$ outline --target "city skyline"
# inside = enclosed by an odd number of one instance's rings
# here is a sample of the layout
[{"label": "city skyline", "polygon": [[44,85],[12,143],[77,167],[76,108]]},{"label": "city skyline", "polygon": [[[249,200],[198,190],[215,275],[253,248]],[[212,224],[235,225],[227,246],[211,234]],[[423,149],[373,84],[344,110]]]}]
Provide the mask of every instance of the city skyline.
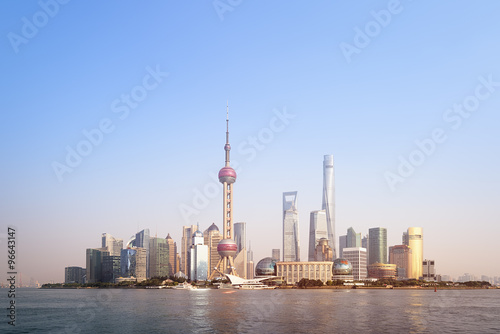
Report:
[{"label": "city skyline", "polygon": [[[0,243],[4,243],[7,224],[16,228],[19,270],[24,280],[62,281],[65,266],[85,266],[87,248],[100,248],[102,232],[127,242],[132,234],[145,229],[163,238],[170,234],[181,250],[182,226],[197,225],[207,228],[215,221],[222,233],[222,186],[216,176],[221,166],[226,100],[231,108],[231,165],[239,176],[234,198],[234,222],[246,222],[246,239],[251,240],[255,263],[282,246],[282,192],[294,189],[300,196],[299,211],[300,259],[308,259],[309,212],[320,209],[323,180],[322,157],[328,153],[335,156],[335,228],[338,237],[351,227],[364,236],[371,227],[386,227],[388,246],[401,244],[401,234],[414,225],[425,231],[423,258],[435,260],[437,273],[457,277],[465,274],[500,276],[500,264],[479,259],[471,249],[494,255],[499,226],[499,166],[500,50],[497,41],[499,3],[492,1],[477,3],[445,1],[434,3],[401,1],[395,10],[386,0],[367,3],[333,3],[244,2],[220,18],[211,3],[100,3],[98,7],[69,1],[50,16],[39,2],[4,2],[0,12],[2,88],[0,133],[1,177],[0,211],[4,224],[0,233]],[[1,278],[5,278],[5,263],[0,263]]]}]

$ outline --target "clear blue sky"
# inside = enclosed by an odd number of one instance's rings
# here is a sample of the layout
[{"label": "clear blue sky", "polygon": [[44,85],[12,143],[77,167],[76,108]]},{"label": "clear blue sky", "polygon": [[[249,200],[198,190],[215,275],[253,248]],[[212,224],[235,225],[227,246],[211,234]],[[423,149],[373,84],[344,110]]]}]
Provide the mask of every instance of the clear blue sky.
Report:
[{"label": "clear blue sky", "polygon": [[[54,6],[55,1],[35,1],[5,1],[0,4],[1,89],[0,152],[2,156],[0,212],[2,234],[9,224],[17,228],[20,272],[41,282],[63,280],[64,266],[85,266],[85,249],[100,246],[101,232],[125,239],[145,227],[163,238],[168,232],[180,243],[182,226],[193,222],[205,230],[213,221],[221,228],[222,210],[221,185],[214,188],[212,176],[224,165],[225,105],[229,99],[232,158],[240,167],[234,190],[235,221],[245,221],[256,261],[282,246],[282,192],[298,190],[302,259],[307,259],[309,212],[321,208],[323,154],[335,155],[337,236],[345,233],[349,226],[366,235],[369,227],[387,227],[390,246],[401,242],[401,234],[410,226],[424,227],[424,257],[436,260],[437,273],[457,276],[466,272],[500,276],[500,262],[491,262],[500,232],[499,198],[500,88],[498,1],[400,1],[373,1],[352,4],[344,1],[291,2],[287,1],[241,1],[238,6],[214,8],[212,1],[150,1],[70,2]],[[397,176],[400,157],[417,162],[415,168],[390,187],[386,179],[388,171]],[[440,142],[423,158],[415,141],[428,141],[435,129],[441,129]],[[88,154],[67,165],[68,148]],[[193,204],[196,191],[215,194]],[[472,112],[453,110],[455,104],[465,104]],[[188,217],[180,212],[188,206],[197,210]],[[285,112],[291,116],[281,123],[274,117]],[[92,133],[95,144],[88,145],[84,132]],[[101,127],[102,137],[92,130]]]}]

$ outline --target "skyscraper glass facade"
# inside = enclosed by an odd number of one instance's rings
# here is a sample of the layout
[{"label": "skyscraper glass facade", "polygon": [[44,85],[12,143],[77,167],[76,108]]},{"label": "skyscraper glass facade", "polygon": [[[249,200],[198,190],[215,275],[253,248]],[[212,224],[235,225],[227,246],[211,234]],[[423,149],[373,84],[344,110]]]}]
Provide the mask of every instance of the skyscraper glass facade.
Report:
[{"label": "skyscraper glass facade", "polygon": [[409,227],[406,234],[403,235],[403,240],[407,246],[411,249],[411,270],[409,274],[408,273],[408,278],[418,279],[423,276],[423,268],[422,264],[424,259],[423,256],[423,228],[419,227]]},{"label": "skyscraper glass facade", "polygon": [[292,192],[284,192],[283,195],[283,257],[284,261],[300,261],[299,222],[297,204],[297,191]]},{"label": "skyscraper glass facade", "polygon": [[167,240],[162,238],[152,237],[149,241],[149,248],[150,252],[149,267],[150,271],[149,273],[149,277],[164,277],[169,275],[169,260],[170,262],[169,246]]},{"label": "skyscraper glass facade", "polygon": [[[319,210],[317,211],[312,211],[310,214],[310,223],[309,240],[308,257],[308,261],[315,261],[316,246],[317,246],[320,239],[324,238],[328,238],[328,230],[327,225],[326,210]],[[329,246],[333,249],[333,248],[329,241]]]},{"label": "skyscraper glass facade", "polygon": [[380,263],[387,264],[387,228],[375,227],[377,228],[369,228],[369,264]]},{"label": "skyscraper glass facade", "polygon": [[238,247],[237,255],[240,251],[245,250],[246,252],[246,223],[244,222],[238,222],[240,223],[235,223],[233,227],[234,231],[234,240]]},{"label": "skyscraper glass facade", "polygon": [[333,253],[333,257],[336,258],[336,251],[335,218],[334,177],[334,164],[333,155],[325,155],[323,163],[323,196],[322,209],[326,211],[327,229],[329,244],[332,249]]}]

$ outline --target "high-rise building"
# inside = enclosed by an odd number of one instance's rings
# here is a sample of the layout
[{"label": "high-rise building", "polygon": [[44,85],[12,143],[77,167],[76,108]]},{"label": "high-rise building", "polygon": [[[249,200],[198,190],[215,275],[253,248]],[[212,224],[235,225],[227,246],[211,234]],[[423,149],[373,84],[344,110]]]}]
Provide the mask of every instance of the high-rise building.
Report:
[{"label": "high-rise building", "polygon": [[66,284],[71,283],[76,283],[83,284],[85,283],[84,279],[86,275],[86,269],[81,267],[73,266],[69,267],[65,267],[65,282]]},{"label": "high-rise building", "polygon": [[246,252],[245,246],[246,240],[246,223],[242,222],[240,222],[234,224],[234,240],[236,243],[238,247],[237,254],[243,250],[244,248]]},{"label": "high-rise building", "polygon": [[195,225],[191,225],[189,226],[183,226],[183,229],[181,243],[181,252],[180,257],[181,255],[180,271],[185,274],[189,275],[188,269],[189,265],[188,258],[188,250],[190,249],[192,242],[192,238],[193,234],[197,231],[197,226]]},{"label": "high-rise building", "polygon": [[418,279],[423,277],[423,269],[422,265],[423,261],[423,228],[419,227],[409,227],[406,233],[403,234],[403,243],[411,248],[412,252],[411,259],[411,272],[408,274],[408,278]]},{"label": "high-rise building", "polygon": [[173,239],[171,237],[169,233],[166,238],[169,257],[168,264],[168,276],[172,276],[176,273],[178,272],[178,268],[179,264],[176,262],[178,261],[177,246]]},{"label": "high-rise building", "polygon": [[149,277],[162,277],[169,276],[169,265],[170,261],[169,246],[167,239],[159,238],[155,237],[151,237],[149,240],[150,259],[149,262]]},{"label": "high-rise building", "polygon": [[147,251],[145,248],[136,247],[132,246],[128,246],[127,249],[123,249],[121,253],[121,258],[120,262],[121,272],[122,277],[129,278],[133,278],[139,282],[146,280],[147,273],[146,269],[146,265]]},{"label": "high-rise building", "polygon": [[[253,252],[251,249],[251,245],[249,240],[249,248],[247,252],[247,279],[253,279],[254,277],[254,267],[253,256]],[[279,253],[278,256],[279,258]]]},{"label": "high-rise building", "polygon": [[239,272],[240,277],[247,278],[247,262],[246,239],[246,222],[234,223],[234,239],[238,247],[237,253],[234,258],[235,267],[238,274]]},{"label": "high-rise building", "polygon": [[110,256],[120,256],[121,252],[123,248],[123,240],[114,238],[113,236],[107,233],[103,233],[102,236],[102,248],[107,248],[110,254]]},{"label": "high-rise building", "polygon": [[134,248],[136,252],[134,256],[135,256],[135,270],[134,275],[137,281],[139,282],[143,281],[147,279],[147,263],[148,265],[147,255],[148,253],[146,248],[138,247]]},{"label": "high-rise building", "polygon": [[224,147],[225,153],[225,165],[219,172],[218,176],[219,180],[223,185],[223,238],[219,243],[217,248],[221,258],[213,270],[208,279],[211,280],[217,275],[221,273],[225,274],[229,274],[237,276],[237,272],[235,268],[234,257],[238,250],[238,245],[234,242],[233,219],[233,184],[235,183],[237,175],[235,171],[230,165],[230,151],[231,147],[229,143],[229,127],[228,108],[227,106],[226,123],[226,143]]},{"label": "high-rise building", "polygon": [[356,248],[361,247],[361,233],[356,233],[352,227],[349,227],[347,231],[347,241],[346,239],[347,247],[350,248]]},{"label": "high-rise building", "polygon": [[300,261],[300,252],[299,229],[299,221],[297,205],[297,190],[292,192],[284,192],[283,195],[283,261]]},{"label": "high-rise building", "polygon": [[366,279],[367,275],[367,264],[366,249],[361,247],[352,247],[348,248],[344,248],[342,258],[347,259],[352,265],[353,269],[352,274],[354,280],[362,280]]},{"label": "high-rise building", "polygon": [[109,256],[109,252],[103,248],[98,249],[86,249],[86,265],[87,283],[93,283],[102,282],[102,264],[105,256]]},{"label": "high-rise building", "polygon": [[248,260],[250,261],[247,261],[247,279],[253,279],[254,277],[254,262],[252,260]]},{"label": "high-rise building", "polygon": [[202,281],[207,280],[209,267],[208,266],[209,252],[208,245],[204,245],[204,239],[203,235],[201,231],[197,230],[192,237],[192,244],[190,248],[188,253],[189,263],[189,279],[193,281]]},{"label": "high-rise building", "polygon": [[249,240],[249,247],[247,257],[248,261],[253,261],[253,251],[251,249],[251,243]]},{"label": "high-rise building", "polygon": [[347,235],[343,235],[339,236],[339,258],[343,258],[343,249],[346,248],[347,248]]},{"label": "high-rise building", "polygon": [[134,243],[133,242],[134,247],[143,248],[146,250],[146,278],[149,277],[149,254],[150,256],[149,245],[150,233],[149,229],[143,229],[143,230],[137,233],[136,232]]},{"label": "high-rise building", "polygon": [[422,276],[424,280],[429,281],[436,281],[435,266],[435,261],[433,260],[429,260],[425,259],[423,262],[423,274]]},{"label": "high-rise building", "polygon": [[362,247],[361,237],[361,233],[356,233],[352,227],[351,227],[347,229],[347,234],[339,237],[339,258],[343,258],[343,249],[346,248],[357,248]]},{"label": "high-rise building", "polygon": [[[319,210],[310,212],[310,221],[309,242],[308,257],[308,261],[315,261],[315,257],[316,247],[320,239],[324,238],[328,238],[328,233],[326,211],[324,210]],[[333,248],[329,242],[329,246],[333,249]]]},{"label": "high-rise building", "polygon": [[329,244],[333,251],[333,257],[336,258],[337,256],[336,250],[335,221],[335,201],[334,194],[335,196],[334,187],[334,164],[333,155],[325,155],[323,163],[323,198],[322,209],[326,211],[327,229]]},{"label": "high-rise building", "polygon": [[102,268],[102,282],[111,283],[115,283],[115,279],[121,276],[121,269],[120,264],[121,258],[120,256],[106,255],[103,257]]},{"label": "high-rise building", "polygon": [[361,243],[361,247],[366,249],[367,251],[367,262],[369,258],[369,242],[368,235],[366,235],[362,238]]},{"label": "high-rise building", "polygon": [[174,269],[175,274],[174,275],[180,272],[180,268],[181,258],[179,253],[176,254],[175,271]]},{"label": "high-rise building", "polygon": [[321,238],[318,243],[315,250],[315,257],[313,261],[334,261],[333,254],[333,252],[331,248],[328,244],[329,239],[325,238]]},{"label": "high-rise building", "polygon": [[277,261],[278,261],[282,260],[280,258],[280,249],[272,249],[272,258]]},{"label": "high-rise building", "polygon": [[135,277],[135,258],[136,250],[131,248],[127,248],[122,250],[121,253],[120,265],[121,269],[121,276],[124,277]]},{"label": "high-rise building", "polygon": [[389,247],[389,264],[396,264],[397,268],[397,278],[408,278],[408,275],[411,271],[411,258],[412,250],[406,245],[397,245]]},{"label": "high-rise building", "polygon": [[387,264],[387,228],[375,227],[377,228],[369,228],[369,259],[368,264],[372,264],[376,263]]},{"label": "high-rise building", "polygon": [[[222,238],[222,236],[217,226],[213,222],[210,227],[203,232],[204,238],[204,244],[208,246],[209,250],[209,257],[208,261],[209,267],[209,272],[211,272],[217,265],[221,257],[220,256],[217,249],[218,245]],[[222,277],[219,272],[213,277]]]}]

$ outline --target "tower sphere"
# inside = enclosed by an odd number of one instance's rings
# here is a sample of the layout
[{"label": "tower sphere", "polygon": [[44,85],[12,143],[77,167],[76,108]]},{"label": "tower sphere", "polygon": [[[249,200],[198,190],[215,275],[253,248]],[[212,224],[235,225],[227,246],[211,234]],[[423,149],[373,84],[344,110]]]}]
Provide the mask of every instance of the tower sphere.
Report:
[{"label": "tower sphere", "polygon": [[222,239],[219,243],[217,247],[218,254],[222,257],[233,257],[235,256],[238,249],[238,247],[236,243],[231,239]]},{"label": "tower sphere", "polygon": [[351,262],[346,259],[342,258],[338,258],[334,260],[333,265],[333,274],[336,275],[350,275],[352,274],[352,270],[353,268]]},{"label": "tower sphere", "polygon": [[222,183],[226,182],[229,184],[231,184],[235,182],[236,180],[236,173],[234,169],[232,167],[226,166],[227,167],[223,167],[219,172],[218,177],[220,182]]}]

